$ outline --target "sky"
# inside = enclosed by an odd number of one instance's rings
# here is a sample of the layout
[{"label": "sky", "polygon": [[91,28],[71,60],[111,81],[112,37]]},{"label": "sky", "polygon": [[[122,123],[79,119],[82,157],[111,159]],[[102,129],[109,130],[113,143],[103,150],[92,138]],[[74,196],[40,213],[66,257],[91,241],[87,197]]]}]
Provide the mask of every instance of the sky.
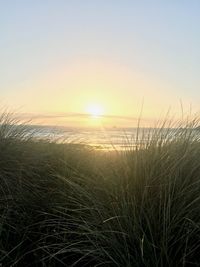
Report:
[{"label": "sky", "polygon": [[113,126],[133,126],[142,111],[142,116],[145,122],[163,117],[169,109],[174,114],[180,114],[182,104],[185,112],[192,108],[195,112],[198,111],[200,100],[200,18],[199,14],[200,6],[200,1],[196,0],[140,1],[131,0],[8,0],[0,0],[0,100],[1,106],[14,110],[26,118],[32,118],[39,123],[73,126],[91,126],[102,124]]}]

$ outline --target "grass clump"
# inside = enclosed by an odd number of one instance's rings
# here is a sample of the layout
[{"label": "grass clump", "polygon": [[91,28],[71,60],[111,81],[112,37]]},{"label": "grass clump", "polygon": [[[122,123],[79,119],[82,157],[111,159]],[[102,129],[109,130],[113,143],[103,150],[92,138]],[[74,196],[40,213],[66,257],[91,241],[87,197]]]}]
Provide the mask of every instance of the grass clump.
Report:
[{"label": "grass clump", "polygon": [[200,133],[196,129],[197,121],[188,122],[184,127],[179,126],[171,131],[169,126],[153,129],[148,135],[148,139],[143,142],[135,142],[137,148],[119,152],[115,151],[109,152],[97,151],[87,146],[68,144],[57,144],[53,142],[34,139],[26,130],[26,126],[18,126],[4,114],[0,122],[0,262],[4,266],[120,266],[124,267],[141,266],[199,266],[200,233]]}]

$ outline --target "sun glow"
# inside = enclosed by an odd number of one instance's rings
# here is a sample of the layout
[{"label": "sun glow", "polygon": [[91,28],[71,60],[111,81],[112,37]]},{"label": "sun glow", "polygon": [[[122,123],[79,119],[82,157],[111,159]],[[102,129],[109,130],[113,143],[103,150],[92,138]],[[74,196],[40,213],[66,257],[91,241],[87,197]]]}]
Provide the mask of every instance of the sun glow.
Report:
[{"label": "sun glow", "polygon": [[86,110],[89,115],[94,118],[99,118],[103,116],[104,114],[104,110],[102,106],[97,104],[91,104],[93,105],[89,105],[87,108],[87,110]]}]

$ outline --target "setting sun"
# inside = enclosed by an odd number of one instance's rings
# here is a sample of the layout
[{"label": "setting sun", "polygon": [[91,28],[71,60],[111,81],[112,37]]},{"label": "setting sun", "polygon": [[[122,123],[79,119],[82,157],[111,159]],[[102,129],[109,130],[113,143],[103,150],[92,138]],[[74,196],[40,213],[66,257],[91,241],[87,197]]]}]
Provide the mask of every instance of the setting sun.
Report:
[{"label": "setting sun", "polygon": [[91,114],[89,115],[95,118],[98,118],[104,115],[104,110],[102,106],[97,104],[92,104],[88,106],[86,110],[88,114]]}]

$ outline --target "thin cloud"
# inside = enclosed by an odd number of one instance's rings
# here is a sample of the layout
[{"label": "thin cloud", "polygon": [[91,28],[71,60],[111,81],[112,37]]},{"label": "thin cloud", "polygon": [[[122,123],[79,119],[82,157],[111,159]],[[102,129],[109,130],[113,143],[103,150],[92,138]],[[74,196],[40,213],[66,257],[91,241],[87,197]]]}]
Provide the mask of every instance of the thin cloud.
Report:
[{"label": "thin cloud", "polygon": [[[15,115],[23,119],[34,119],[32,120],[38,119],[42,120],[45,119],[49,119],[72,118],[89,118],[90,116],[90,114],[84,113],[19,113]],[[108,119],[126,120],[137,120],[137,118],[135,117],[126,116],[110,115],[103,115],[100,117]]]}]

